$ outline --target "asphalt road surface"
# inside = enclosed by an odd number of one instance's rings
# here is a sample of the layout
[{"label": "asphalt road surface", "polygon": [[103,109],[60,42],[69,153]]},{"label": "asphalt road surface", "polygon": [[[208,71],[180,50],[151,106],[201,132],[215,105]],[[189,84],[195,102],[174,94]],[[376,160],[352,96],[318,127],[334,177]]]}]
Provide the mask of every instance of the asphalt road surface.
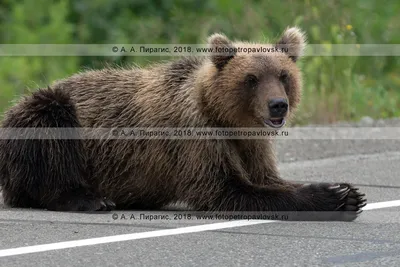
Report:
[{"label": "asphalt road surface", "polygon": [[[281,172],[286,179],[297,181],[332,181],[336,182],[347,181],[357,185],[367,194],[368,204],[359,218],[352,222],[299,222],[255,220],[228,221],[207,219],[202,220],[183,218],[190,212],[162,211],[158,212],[138,211],[130,211],[95,214],[69,213],[16,209],[10,209],[0,206],[0,266],[204,266],[400,266],[400,140],[338,140],[334,141],[314,140],[280,140],[277,146]],[[177,213],[183,217],[176,220],[140,218],[141,213],[148,215],[169,215],[171,219]]]}]

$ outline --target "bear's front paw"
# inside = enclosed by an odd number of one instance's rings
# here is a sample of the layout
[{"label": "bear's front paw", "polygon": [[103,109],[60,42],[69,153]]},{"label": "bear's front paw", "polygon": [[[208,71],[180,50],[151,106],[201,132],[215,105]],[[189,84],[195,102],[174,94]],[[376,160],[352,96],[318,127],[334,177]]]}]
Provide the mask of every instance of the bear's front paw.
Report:
[{"label": "bear's front paw", "polygon": [[345,203],[341,205],[338,209],[340,211],[348,211],[355,212],[358,214],[362,212],[362,208],[368,203],[366,203],[365,194],[360,193],[358,188],[356,188],[349,184],[345,183],[341,183],[340,186],[342,188],[347,187],[349,190],[347,194],[344,199]]},{"label": "bear's front paw", "polygon": [[340,220],[353,220],[363,211],[361,210],[366,204],[366,199],[364,199],[365,194],[361,194],[358,189],[347,183],[334,184],[330,183],[317,183],[313,184],[305,184],[297,189],[302,198],[306,199],[304,210],[322,211],[329,212],[336,211],[341,213],[332,213],[334,216],[338,215]]}]

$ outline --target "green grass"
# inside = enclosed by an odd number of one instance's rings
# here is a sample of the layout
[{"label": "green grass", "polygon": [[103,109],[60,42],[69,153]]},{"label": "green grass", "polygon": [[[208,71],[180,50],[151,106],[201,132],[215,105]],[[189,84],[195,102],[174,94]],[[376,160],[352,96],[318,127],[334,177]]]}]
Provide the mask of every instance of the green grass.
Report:
[{"label": "green grass", "polygon": [[[244,1],[208,0],[203,1],[191,0],[164,1],[158,0],[115,1],[103,0],[90,1],[70,0],[50,1],[46,0],[8,0],[0,3],[0,43],[12,44],[43,43],[68,44],[114,44],[119,43],[150,44],[204,43],[208,35],[215,32],[224,32],[229,38],[256,41],[274,40],[287,26],[296,25],[302,28],[308,35],[308,44],[400,44],[400,1],[363,0],[352,1],[344,0],[328,0],[324,1],[298,0],[279,1],[275,0],[248,0]],[[400,57],[324,57],[308,56],[301,61],[304,78],[304,90],[302,103],[295,120],[295,124],[318,123],[327,123],[346,120],[357,120],[362,117],[385,118],[400,116]],[[129,64],[133,62],[143,66],[150,62],[167,58],[151,57],[124,57],[118,58],[96,57],[0,57],[0,113],[10,106],[10,101],[17,96],[61,78],[65,77],[85,67],[100,68],[104,63]]]}]

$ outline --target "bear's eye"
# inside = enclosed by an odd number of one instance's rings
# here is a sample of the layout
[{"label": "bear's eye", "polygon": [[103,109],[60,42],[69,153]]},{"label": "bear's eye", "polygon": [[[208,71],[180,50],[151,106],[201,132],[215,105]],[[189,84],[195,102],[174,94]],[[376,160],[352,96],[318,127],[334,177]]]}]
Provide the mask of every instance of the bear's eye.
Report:
[{"label": "bear's eye", "polygon": [[280,78],[279,76],[280,81],[284,84],[287,84],[289,81],[289,76],[288,72],[283,70],[280,74]]},{"label": "bear's eye", "polygon": [[258,84],[258,78],[254,75],[250,74],[246,76],[245,81],[246,86],[250,88],[255,88]]}]

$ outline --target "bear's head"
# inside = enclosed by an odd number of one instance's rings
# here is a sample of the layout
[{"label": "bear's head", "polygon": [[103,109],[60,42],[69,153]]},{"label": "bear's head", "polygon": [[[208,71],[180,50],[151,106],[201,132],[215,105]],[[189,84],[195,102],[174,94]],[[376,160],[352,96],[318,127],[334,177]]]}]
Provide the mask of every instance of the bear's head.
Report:
[{"label": "bear's head", "polygon": [[232,41],[222,34],[213,34],[208,39],[208,43],[212,50],[206,73],[207,81],[203,81],[202,103],[205,109],[212,118],[218,120],[218,124],[222,126],[241,127],[256,127],[265,126],[275,128],[282,127],[295,110],[300,102],[302,82],[301,73],[298,67],[298,59],[302,56],[306,42],[304,33],[296,27],[286,29],[277,42],[273,44],[261,44]]}]

